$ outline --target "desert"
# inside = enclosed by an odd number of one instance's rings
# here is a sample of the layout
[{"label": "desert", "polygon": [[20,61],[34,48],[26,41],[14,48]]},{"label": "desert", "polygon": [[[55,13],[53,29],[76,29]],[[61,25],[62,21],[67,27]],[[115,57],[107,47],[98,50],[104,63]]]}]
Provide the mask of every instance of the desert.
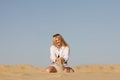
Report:
[{"label": "desert", "polygon": [[72,73],[58,72],[60,73],[49,73],[45,71],[45,67],[41,67],[35,66],[28,64],[11,65],[7,65],[1,64],[0,67],[0,80],[120,80],[120,65],[113,64],[111,65],[80,65],[71,67],[76,71]]}]

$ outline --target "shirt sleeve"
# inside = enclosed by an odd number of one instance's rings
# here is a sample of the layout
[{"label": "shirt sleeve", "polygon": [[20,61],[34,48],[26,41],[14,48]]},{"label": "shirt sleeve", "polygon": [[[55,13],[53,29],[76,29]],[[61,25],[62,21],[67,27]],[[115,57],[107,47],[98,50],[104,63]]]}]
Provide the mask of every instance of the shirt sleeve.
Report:
[{"label": "shirt sleeve", "polygon": [[69,47],[65,47],[64,51],[63,52],[64,56],[62,57],[66,60],[64,61],[68,61],[70,53],[70,48]]},{"label": "shirt sleeve", "polygon": [[55,48],[53,45],[50,47],[50,57],[51,61],[55,62],[56,57]]}]

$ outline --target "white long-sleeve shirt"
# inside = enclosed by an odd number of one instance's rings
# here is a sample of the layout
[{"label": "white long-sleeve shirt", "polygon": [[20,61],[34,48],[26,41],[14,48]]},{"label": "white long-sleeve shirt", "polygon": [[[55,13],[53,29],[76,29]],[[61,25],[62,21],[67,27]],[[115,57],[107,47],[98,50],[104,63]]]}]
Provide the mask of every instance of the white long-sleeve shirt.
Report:
[{"label": "white long-sleeve shirt", "polygon": [[59,57],[63,57],[66,62],[68,61],[70,53],[70,51],[69,47],[62,46],[59,50],[57,48],[57,46],[56,48],[53,44],[50,48],[50,58],[54,63],[55,61],[55,60],[59,55]]}]

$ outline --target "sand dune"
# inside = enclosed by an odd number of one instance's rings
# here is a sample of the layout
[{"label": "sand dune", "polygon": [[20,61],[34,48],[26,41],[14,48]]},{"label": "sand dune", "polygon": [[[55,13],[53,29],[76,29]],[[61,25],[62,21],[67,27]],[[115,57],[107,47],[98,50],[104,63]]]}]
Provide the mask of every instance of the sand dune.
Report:
[{"label": "sand dune", "polygon": [[31,65],[25,64],[21,64],[19,65],[0,65],[0,80],[120,80],[120,65],[93,65],[75,66],[72,68],[76,71],[73,73],[63,73],[65,72],[57,73],[49,73],[45,72],[45,68],[37,67]]},{"label": "sand dune", "polygon": [[78,66],[74,67],[75,70],[79,72],[120,72],[120,65],[87,65],[85,66]]}]

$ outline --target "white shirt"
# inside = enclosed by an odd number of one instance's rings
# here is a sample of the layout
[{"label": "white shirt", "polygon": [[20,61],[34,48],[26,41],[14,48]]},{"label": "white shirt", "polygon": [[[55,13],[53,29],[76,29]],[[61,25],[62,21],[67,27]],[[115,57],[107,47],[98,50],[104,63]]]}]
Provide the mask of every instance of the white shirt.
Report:
[{"label": "white shirt", "polygon": [[59,57],[63,57],[65,61],[68,61],[70,53],[70,51],[69,47],[65,47],[63,45],[58,51],[57,46],[56,48],[53,44],[50,48],[50,58],[54,63],[55,61],[55,60],[58,56],[59,54]]}]

